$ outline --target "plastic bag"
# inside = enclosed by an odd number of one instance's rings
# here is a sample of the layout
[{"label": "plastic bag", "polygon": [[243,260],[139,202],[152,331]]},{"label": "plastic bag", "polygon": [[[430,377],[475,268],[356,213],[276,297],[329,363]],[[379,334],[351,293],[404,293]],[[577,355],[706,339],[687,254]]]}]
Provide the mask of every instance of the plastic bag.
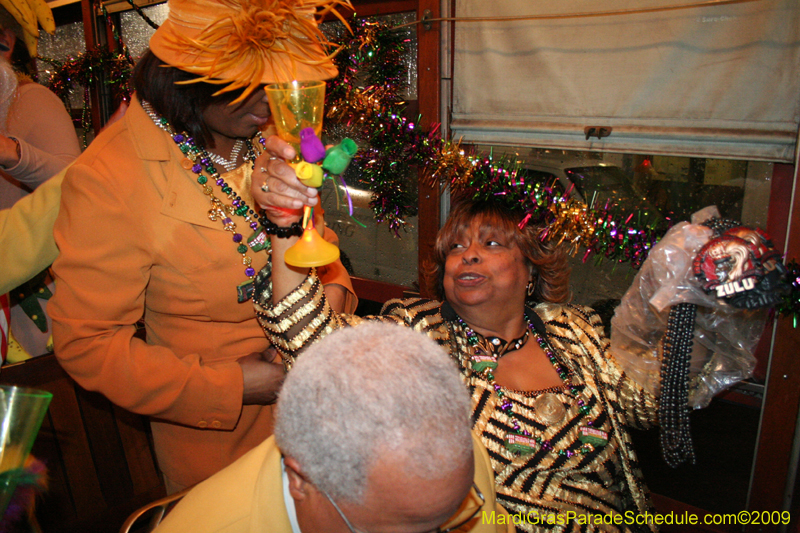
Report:
[{"label": "plastic bag", "polygon": [[703,290],[693,271],[693,262],[701,248],[713,238],[713,231],[700,223],[719,214],[713,205],[693,215],[692,223],[682,222],[672,227],[653,249],[618,306],[612,319],[611,353],[626,373],[651,393],[658,394],[660,389],[661,341],[666,329],[670,307],[679,303],[691,303],[698,306],[690,365],[689,405],[695,408],[707,407],[714,395],[751,376],[756,363],[753,353],[766,323],[767,312],[763,310],[746,310],[733,307]]}]

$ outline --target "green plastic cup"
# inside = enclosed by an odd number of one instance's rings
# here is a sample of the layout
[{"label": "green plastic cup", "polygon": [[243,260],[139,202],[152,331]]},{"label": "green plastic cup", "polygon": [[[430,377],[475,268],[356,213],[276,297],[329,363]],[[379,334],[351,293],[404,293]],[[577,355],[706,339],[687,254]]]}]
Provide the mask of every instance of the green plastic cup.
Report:
[{"label": "green plastic cup", "polygon": [[13,386],[0,386],[0,517],[4,514],[18,483],[25,476],[24,466],[40,428],[53,395],[45,391]]}]

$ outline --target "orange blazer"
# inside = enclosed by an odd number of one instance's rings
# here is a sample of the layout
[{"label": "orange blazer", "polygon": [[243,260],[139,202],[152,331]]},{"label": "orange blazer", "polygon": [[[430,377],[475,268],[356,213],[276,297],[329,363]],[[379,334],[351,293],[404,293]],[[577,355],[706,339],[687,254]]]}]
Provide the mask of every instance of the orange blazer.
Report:
[{"label": "orange blazer", "polygon": [[[272,432],[272,406],[242,406],[243,379],[237,358],[268,348],[268,342],[255,317],[252,301],[237,303],[237,285],[247,281],[242,255],[221,222],[209,220],[210,201],[192,173],[181,166],[185,158],[167,133],[155,125],[135,98],[124,118],[99,135],[68,171],[62,186],[62,198],[54,232],[60,253],[54,264],[57,291],[47,307],[53,320],[55,354],[64,368],[82,387],[102,393],[119,406],[152,417],[152,427],[159,467],[170,482],[187,487],[210,476],[265,440]],[[323,282],[344,285],[350,292],[350,307],[355,301],[350,280],[340,262],[325,268]],[[249,200],[249,164],[246,175],[226,177],[240,195]],[[257,272],[267,263],[267,252],[249,253]],[[137,322],[144,316],[147,342],[135,336]],[[247,238],[252,232],[241,217],[236,217],[237,231]],[[209,182],[220,200],[227,200],[216,185]]]}]

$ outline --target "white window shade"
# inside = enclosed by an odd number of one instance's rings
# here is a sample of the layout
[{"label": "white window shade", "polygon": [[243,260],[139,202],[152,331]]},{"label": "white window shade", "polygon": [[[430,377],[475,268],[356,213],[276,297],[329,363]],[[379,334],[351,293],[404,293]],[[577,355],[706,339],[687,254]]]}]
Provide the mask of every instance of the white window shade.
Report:
[{"label": "white window shade", "polygon": [[[450,128],[454,138],[473,143],[522,145],[574,149],[793,162],[800,117],[800,11],[797,0],[760,0],[735,4],[603,16],[493,22],[456,22],[453,51],[453,96]],[[645,9],[694,4],[691,0],[616,0],[612,3],[583,0],[538,1],[516,0],[456,0],[456,17],[489,17],[547,15]],[[609,137],[585,139],[585,127],[611,127]]]}]

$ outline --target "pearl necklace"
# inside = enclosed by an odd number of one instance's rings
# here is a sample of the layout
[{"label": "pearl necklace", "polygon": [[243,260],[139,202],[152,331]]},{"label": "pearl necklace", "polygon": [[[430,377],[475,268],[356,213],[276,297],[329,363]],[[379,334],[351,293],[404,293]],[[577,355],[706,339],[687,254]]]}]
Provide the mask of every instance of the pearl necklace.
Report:
[{"label": "pearl necklace", "polygon": [[[481,340],[482,336],[473,330],[460,316],[456,315],[455,320],[466,335],[468,344],[472,350],[471,359],[471,367],[473,371],[487,381],[500,402],[499,407],[510,420],[514,431],[506,434],[504,445],[509,451],[517,455],[526,455],[535,453],[537,446],[548,451],[552,449],[551,442],[521,427],[519,418],[514,412],[512,402],[507,398],[504,390],[495,380],[493,372],[497,367],[497,356],[492,353],[487,353],[484,347],[488,344]],[[526,318],[527,323],[526,330],[532,335],[555,369],[564,384],[564,389],[576,400],[582,415],[588,414],[591,409],[579,395],[578,388],[572,382],[570,373],[566,369],[557,359],[554,351],[546,340],[536,330],[530,320]],[[604,445],[608,439],[608,433],[591,427],[593,422],[587,420],[587,426],[580,428],[580,445],[576,451],[571,449],[558,450],[557,454],[569,458],[579,453],[586,454],[594,450],[594,445]],[[547,392],[540,395],[534,402],[534,412],[547,412],[539,422],[545,425],[552,425],[561,421],[566,414],[566,410],[553,392]]]},{"label": "pearl necklace", "polygon": [[[169,134],[185,157],[182,166],[197,175],[196,181],[202,188],[205,195],[210,199],[211,207],[208,213],[208,218],[213,221],[220,220],[224,230],[230,232],[238,253],[242,255],[242,263],[245,267],[244,273],[249,281],[237,286],[237,297],[240,303],[252,298],[253,282],[256,272],[252,265],[252,259],[248,254],[249,249],[257,252],[269,247],[269,241],[257,213],[233,189],[220,175],[212,161],[212,156],[185,133],[176,133],[167,120],[156,113],[149,102],[142,100],[141,104],[144,110],[157,126]],[[245,242],[242,234],[236,232],[236,224],[230,216],[234,215],[241,217],[255,233]],[[254,164],[256,156],[251,140],[239,141],[248,147],[245,160]],[[227,205],[215,195],[212,187],[208,185],[209,176],[231,203]],[[257,138],[262,147],[267,143],[259,131]]]},{"label": "pearl necklace", "polygon": [[212,161],[224,167],[228,172],[236,169],[238,165],[237,164],[240,152],[245,144],[242,138],[236,140],[228,159],[216,153],[209,151],[208,156]]}]

